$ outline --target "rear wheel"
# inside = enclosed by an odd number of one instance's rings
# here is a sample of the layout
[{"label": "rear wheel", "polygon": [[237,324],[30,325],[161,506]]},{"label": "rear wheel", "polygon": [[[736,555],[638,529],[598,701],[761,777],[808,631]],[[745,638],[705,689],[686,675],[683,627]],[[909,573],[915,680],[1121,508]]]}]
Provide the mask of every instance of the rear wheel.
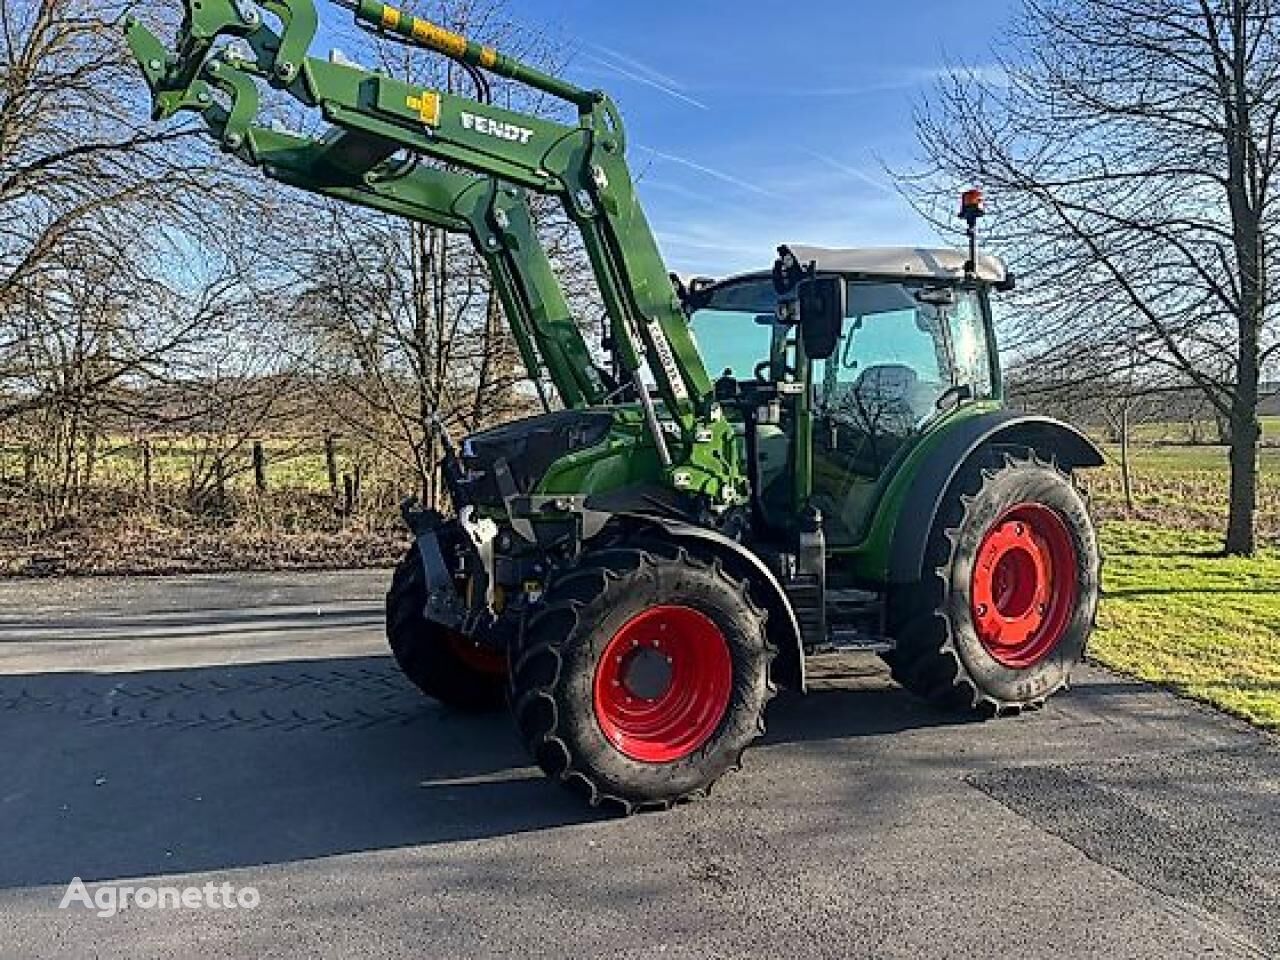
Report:
[{"label": "rear wheel", "polygon": [[727,573],[718,563],[657,543],[646,549],[621,548],[599,551],[549,585],[543,607],[529,619],[512,676],[512,705],[525,745],[547,775],[584,795],[594,805],[608,803],[626,811],[674,803],[707,791],[724,773],[738,765],[744,749],[764,731],[763,711],[773,692],[768,671],[774,652],[766,637],[765,613],[752,597],[748,584]]},{"label": "rear wheel", "polygon": [[888,657],[895,679],[914,692],[943,707],[991,715],[1035,707],[1068,684],[1072,668],[1083,655],[1093,624],[1098,600],[1100,558],[1086,501],[1065,473],[1031,453],[1024,459],[985,460],[964,469],[949,492],[930,534],[923,581],[890,596],[890,615],[898,648]]},{"label": "rear wheel", "polygon": [[466,636],[424,618],[427,596],[424,568],[416,542],[396,569],[386,600],[386,620],[389,645],[402,671],[424,694],[452,707],[474,711],[497,709],[504,703],[507,672],[506,656],[478,646]]}]

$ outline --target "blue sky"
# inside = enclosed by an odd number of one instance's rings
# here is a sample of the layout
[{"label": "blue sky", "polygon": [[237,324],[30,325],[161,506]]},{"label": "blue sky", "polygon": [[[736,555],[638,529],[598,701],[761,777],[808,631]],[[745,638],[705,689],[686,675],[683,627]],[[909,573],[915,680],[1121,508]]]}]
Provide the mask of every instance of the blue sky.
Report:
[{"label": "blue sky", "polygon": [[932,243],[938,239],[895,193],[882,167],[909,162],[913,152],[912,105],[948,64],[988,65],[994,39],[1014,10],[1014,0],[915,0],[911,3],[864,3],[823,0],[792,4],[754,0],[688,0],[684,3],[565,0],[512,0],[511,13],[519,23],[548,28],[574,51],[567,76],[582,85],[607,89],[621,105],[630,135],[631,157],[648,213],[673,270],[714,275],[770,265],[777,242],[793,242],[845,246]]}]

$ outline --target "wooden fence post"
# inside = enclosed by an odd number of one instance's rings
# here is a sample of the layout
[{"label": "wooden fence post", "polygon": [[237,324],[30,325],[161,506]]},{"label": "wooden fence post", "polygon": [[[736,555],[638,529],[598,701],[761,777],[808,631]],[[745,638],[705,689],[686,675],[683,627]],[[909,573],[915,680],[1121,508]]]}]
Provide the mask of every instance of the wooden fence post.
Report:
[{"label": "wooden fence post", "polygon": [[353,516],[355,500],[355,485],[351,475],[344,473],[342,478],[344,495],[342,513],[344,517],[348,517]]},{"label": "wooden fence post", "polygon": [[143,492],[146,499],[151,500],[153,496],[153,471],[152,446],[149,438],[144,438],[141,443],[143,474]]},{"label": "wooden fence post", "polygon": [[1125,503],[1125,518],[1131,517],[1134,511],[1134,498],[1130,457],[1130,433],[1129,412],[1127,404],[1122,410],[1120,428],[1121,466],[1123,490]]},{"label": "wooden fence post", "polygon": [[264,446],[260,441],[254,441],[252,450],[255,487],[259,494],[267,492],[267,464]]},{"label": "wooden fence post", "polygon": [[338,473],[335,436],[331,433],[326,433],[324,440],[324,449],[328,480],[332,498],[336,502],[338,497],[339,487],[339,477]]}]

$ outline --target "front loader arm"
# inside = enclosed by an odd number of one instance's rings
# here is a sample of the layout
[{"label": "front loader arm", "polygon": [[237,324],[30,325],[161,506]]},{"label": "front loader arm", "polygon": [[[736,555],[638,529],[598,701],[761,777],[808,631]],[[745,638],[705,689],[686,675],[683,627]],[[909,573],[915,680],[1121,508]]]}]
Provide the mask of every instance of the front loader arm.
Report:
[{"label": "front loader arm", "polygon": [[[577,126],[553,122],[303,54],[315,35],[313,0],[259,0],[285,26],[277,35],[249,5],[222,0],[185,0],[188,12],[172,55],[136,22],[128,26],[130,42],[153,92],[154,115],[161,119],[182,110],[200,110],[224,148],[301,187],[430,222],[443,211],[467,219],[467,230],[487,259],[504,254],[493,273],[532,375],[538,368],[536,348],[568,407],[607,402],[607,392],[571,319],[547,259],[515,197],[493,185],[493,201],[479,217],[416,195],[431,173],[394,176],[393,157],[418,154],[521,188],[557,197],[581,232],[611,323],[612,352],[644,404],[653,441],[674,488],[705,494],[716,504],[743,502],[746,484],[738,469],[732,425],[724,420],[652,232],[640,206],[625,158],[625,134],[615,106],[604,94],[582,90],[383,4],[358,0],[357,20],[467,63],[528,84],[576,105],[579,115]],[[331,183],[311,168],[274,167],[260,160],[265,132],[250,121],[258,110],[254,79],[263,80],[323,114],[333,129],[310,147],[343,176]],[[640,372],[647,363],[676,436],[676,449],[654,411]],[[252,51],[252,61],[236,56],[234,46],[213,44],[218,35],[239,40]],[[218,106],[210,85],[232,99],[229,109]]]},{"label": "front loader arm", "polygon": [[501,168],[500,176],[539,191],[559,195],[581,233],[606,305],[614,322],[613,341],[623,368],[634,375],[640,368],[637,346],[641,346],[668,411],[688,433],[697,433],[694,420],[708,421],[714,411],[714,389],[691,336],[668,271],[638,199],[626,159],[626,131],[614,103],[602,92],[586,91],[378,0],[335,0],[353,10],[357,24],[542,91],[574,105],[580,114],[577,129],[510,111],[479,105],[465,98],[439,93],[434,116],[426,120],[432,155],[469,168],[483,170]]},{"label": "front loader arm", "polygon": [[626,159],[626,131],[615,105],[604,93],[582,90],[377,0],[338,1],[353,7],[358,22],[402,40],[531,86],[578,107],[579,121],[576,128],[444,93],[435,95],[433,116],[419,119],[420,149],[447,162],[489,172],[534,190],[558,196],[580,231],[613,324],[613,340],[622,368],[635,375],[643,352],[667,410],[687,433],[693,432],[695,419],[707,420],[714,406],[714,389],[687,328],[685,315],[671,285],[669,273],[637,197]]},{"label": "front loader arm", "polygon": [[[255,77],[260,68],[224,54],[207,60],[198,77],[185,80],[186,68],[178,73],[185,87],[172,90],[162,43],[137,22],[128,26],[128,41],[152,88],[155,115],[165,118],[183,110],[198,112],[223,148],[247,163],[261,167],[272,178],[296,188],[415,220],[453,233],[469,235],[488,265],[526,368],[540,391],[543,363],[566,408],[603,403],[608,391],[593,363],[536,232],[523,191],[510,186],[500,187],[495,180],[393,161],[398,144],[375,137],[344,136],[336,132],[322,139],[266,128],[255,122],[262,106]],[[275,49],[269,30],[260,26],[251,34],[236,33],[256,48]]]}]

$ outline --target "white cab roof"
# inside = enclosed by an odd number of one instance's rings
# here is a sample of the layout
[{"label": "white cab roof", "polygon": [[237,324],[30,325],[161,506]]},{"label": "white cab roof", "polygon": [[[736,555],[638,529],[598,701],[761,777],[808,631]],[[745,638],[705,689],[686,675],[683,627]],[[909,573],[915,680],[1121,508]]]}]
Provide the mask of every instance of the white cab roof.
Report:
[{"label": "white cab roof", "polygon": [[[964,266],[968,254],[957,249],[904,247],[838,249],[790,244],[790,249],[802,265],[816,264],[817,272],[824,273],[856,274],[896,279],[913,278],[948,280],[964,279]],[[980,280],[996,283],[1006,280],[1007,270],[1003,262],[994,256],[979,254],[976,273]]]},{"label": "white cab roof", "polygon": [[[818,272],[850,273],[903,278],[917,277],[943,279],[963,279],[967,253],[951,248],[930,249],[913,247],[836,249],[798,245],[789,247],[801,264],[816,262]],[[1006,267],[997,257],[979,253],[977,265],[978,279],[995,283],[1006,279]]]}]

